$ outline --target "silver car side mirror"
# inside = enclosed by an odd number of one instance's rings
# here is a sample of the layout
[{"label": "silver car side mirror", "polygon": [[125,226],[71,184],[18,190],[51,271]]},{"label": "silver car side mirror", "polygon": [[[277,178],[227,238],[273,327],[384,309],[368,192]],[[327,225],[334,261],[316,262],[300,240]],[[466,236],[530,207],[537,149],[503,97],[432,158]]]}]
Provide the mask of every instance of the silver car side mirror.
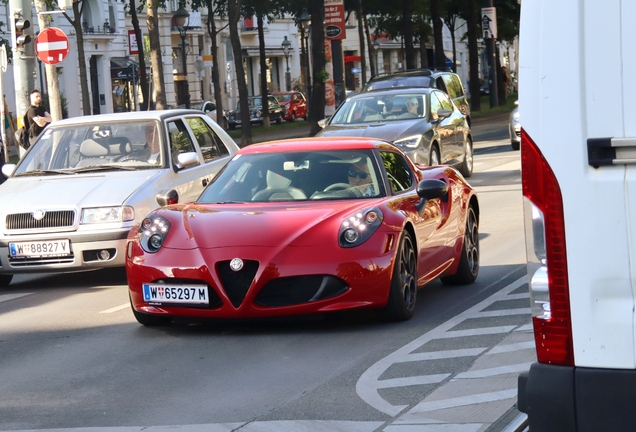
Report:
[{"label": "silver car side mirror", "polygon": [[2,174],[7,178],[11,176],[15,170],[16,166],[15,164],[6,164],[2,166]]},{"label": "silver car side mirror", "polygon": [[198,154],[195,152],[187,152],[178,154],[176,166],[178,169],[182,169],[197,165],[199,162]]}]

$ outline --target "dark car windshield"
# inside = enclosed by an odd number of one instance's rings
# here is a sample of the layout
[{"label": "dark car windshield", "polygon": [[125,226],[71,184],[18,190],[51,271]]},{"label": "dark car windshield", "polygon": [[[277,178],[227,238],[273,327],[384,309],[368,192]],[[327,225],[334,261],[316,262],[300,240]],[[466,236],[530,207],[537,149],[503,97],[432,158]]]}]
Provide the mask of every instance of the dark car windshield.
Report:
[{"label": "dark car windshield", "polygon": [[323,151],[249,154],[234,158],[200,196],[198,203],[222,203],[314,200],[363,198],[385,196],[378,168],[371,150],[344,150],[342,151]]},{"label": "dark car windshield", "polygon": [[426,116],[426,95],[421,93],[406,94],[402,93],[400,94],[366,95],[353,98],[345,101],[332,118],[330,124],[344,125],[362,123],[382,121],[389,121],[421,118]]},{"label": "dark car windshield", "polygon": [[383,89],[387,89],[399,87],[415,87],[430,88],[432,85],[433,78],[429,76],[407,76],[405,77],[392,77],[388,79],[379,79],[376,81],[372,81],[366,84],[362,91],[378,90]]}]

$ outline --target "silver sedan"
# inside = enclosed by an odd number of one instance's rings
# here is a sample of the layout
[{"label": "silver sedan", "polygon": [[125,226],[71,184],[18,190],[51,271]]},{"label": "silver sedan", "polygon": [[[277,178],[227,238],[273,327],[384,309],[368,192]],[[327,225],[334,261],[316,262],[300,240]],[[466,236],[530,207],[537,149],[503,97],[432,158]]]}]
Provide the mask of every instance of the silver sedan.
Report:
[{"label": "silver sedan", "polygon": [[[14,274],[40,272],[67,272],[125,265],[126,239],[129,231],[153,209],[165,203],[195,201],[207,185],[238,150],[236,144],[220,127],[201,111],[187,110],[122,113],[81,117],[64,120],[50,124],[17,165],[7,164],[1,170],[9,179],[0,186],[0,286],[8,286]],[[166,195],[168,190],[175,190],[178,194]]]},{"label": "silver sedan", "polygon": [[510,114],[509,123],[509,131],[511,146],[513,150],[520,150],[521,132],[520,116],[519,112],[518,101],[515,101],[515,107]]}]

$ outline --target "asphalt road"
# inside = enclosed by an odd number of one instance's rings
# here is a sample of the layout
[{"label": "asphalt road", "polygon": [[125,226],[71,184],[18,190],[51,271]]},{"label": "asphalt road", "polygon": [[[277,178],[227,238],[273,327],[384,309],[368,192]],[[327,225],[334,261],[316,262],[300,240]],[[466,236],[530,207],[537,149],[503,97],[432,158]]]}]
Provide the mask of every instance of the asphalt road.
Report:
[{"label": "asphalt road", "polygon": [[436,281],[420,289],[414,318],[408,322],[389,324],[379,321],[372,311],[257,321],[218,321],[202,324],[183,324],[153,329],[138,325],[129,308],[124,271],[101,271],[68,275],[18,276],[0,295],[0,430],[37,430],[102,431],[275,431],[326,432],[499,431],[516,414],[516,377],[534,357],[526,283],[519,164],[519,152],[512,151],[507,140],[506,121],[488,122],[479,132],[495,138],[475,142],[475,173],[469,180],[478,190],[480,201],[481,272],[475,284],[449,288]]}]

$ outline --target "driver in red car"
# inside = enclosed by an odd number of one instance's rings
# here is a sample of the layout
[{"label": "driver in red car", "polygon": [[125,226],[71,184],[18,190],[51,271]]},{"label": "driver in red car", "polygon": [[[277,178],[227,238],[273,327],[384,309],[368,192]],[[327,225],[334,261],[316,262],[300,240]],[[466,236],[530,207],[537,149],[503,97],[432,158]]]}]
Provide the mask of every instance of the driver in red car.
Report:
[{"label": "driver in red car", "polygon": [[375,196],[377,193],[373,185],[373,178],[372,180],[367,164],[363,161],[352,164],[351,165],[348,172],[348,179],[351,186],[359,191],[364,196]]}]

